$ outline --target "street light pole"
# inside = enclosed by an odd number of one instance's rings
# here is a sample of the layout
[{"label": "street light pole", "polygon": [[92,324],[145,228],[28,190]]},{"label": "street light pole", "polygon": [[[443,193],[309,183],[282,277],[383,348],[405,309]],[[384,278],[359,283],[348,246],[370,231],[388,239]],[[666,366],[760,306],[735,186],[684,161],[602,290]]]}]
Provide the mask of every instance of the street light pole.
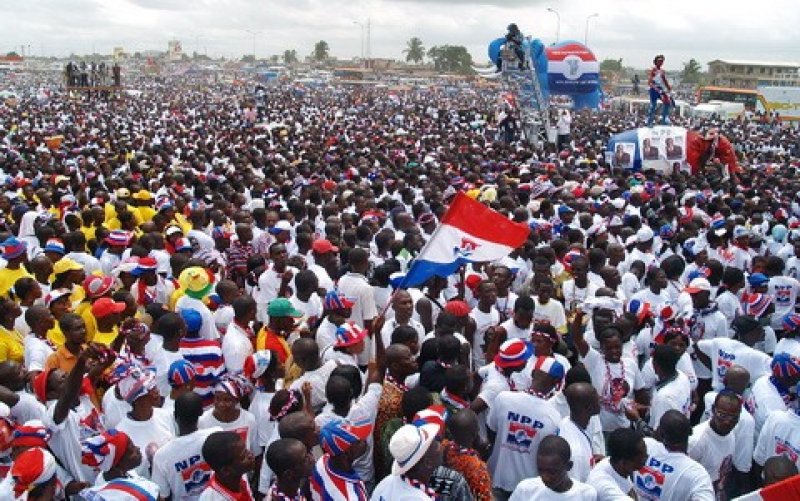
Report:
[{"label": "street light pole", "polygon": [[252,36],[252,53],[254,61],[255,63],[256,57],[256,36],[262,33],[262,31],[246,29],[248,30],[244,30]]},{"label": "street light pole", "polygon": [[584,45],[588,45],[588,35],[589,23],[592,18],[594,18],[599,17],[599,13],[595,13],[588,16],[587,15],[585,26],[585,34]]},{"label": "street light pole", "polygon": [[557,16],[557,21],[556,40],[556,44],[560,39],[560,16],[559,12],[552,8],[547,8],[547,11],[553,13]]},{"label": "street light pole", "polygon": [[360,40],[361,44],[361,52],[360,52],[362,62],[365,58],[365,42],[364,38],[365,34],[365,26],[363,22],[353,20],[353,24],[359,25],[361,29],[361,36]]}]

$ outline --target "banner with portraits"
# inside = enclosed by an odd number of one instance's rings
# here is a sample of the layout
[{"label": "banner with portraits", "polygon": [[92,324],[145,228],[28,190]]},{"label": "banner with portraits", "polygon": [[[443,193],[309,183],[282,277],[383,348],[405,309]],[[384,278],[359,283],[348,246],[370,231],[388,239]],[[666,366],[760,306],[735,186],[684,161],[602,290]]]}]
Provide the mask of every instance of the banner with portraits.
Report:
[{"label": "banner with portraits", "polygon": [[677,170],[685,169],[686,164],[687,132],[685,128],[672,126],[656,126],[639,128],[623,132],[612,137],[608,145],[605,157],[613,169],[642,170],[653,170],[667,174]]}]

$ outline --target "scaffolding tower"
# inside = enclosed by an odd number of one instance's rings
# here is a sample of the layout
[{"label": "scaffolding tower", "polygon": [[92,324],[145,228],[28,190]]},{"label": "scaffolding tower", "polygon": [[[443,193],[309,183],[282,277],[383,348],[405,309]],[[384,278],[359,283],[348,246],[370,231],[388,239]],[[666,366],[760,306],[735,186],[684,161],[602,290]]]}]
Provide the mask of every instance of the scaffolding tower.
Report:
[{"label": "scaffolding tower", "polygon": [[538,147],[548,143],[548,132],[551,126],[550,121],[549,104],[545,99],[541,89],[539,78],[535,63],[531,56],[531,37],[525,37],[528,43],[524,44],[524,62],[522,66],[513,48],[506,44],[501,54],[504,89],[513,95],[517,104],[522,131],[525,140]]}]

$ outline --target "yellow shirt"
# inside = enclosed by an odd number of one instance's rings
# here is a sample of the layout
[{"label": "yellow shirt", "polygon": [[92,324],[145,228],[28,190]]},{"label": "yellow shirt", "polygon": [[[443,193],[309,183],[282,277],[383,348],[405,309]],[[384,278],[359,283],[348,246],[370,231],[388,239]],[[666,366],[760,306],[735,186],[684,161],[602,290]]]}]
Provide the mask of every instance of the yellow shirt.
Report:
[{"label": "yellow shirt", "polygon": [[5,295],[14,285],[18,279],[26,277],[33,277],[25,269],[22,265],[17,269],[12,269],[6,268],[0,269],[0,295]]},{"label": "yellow shirt", "polygon": [[55,326],[47,332],[46,336],[48,340],[49,340],[58,347],[62,347],[65,342],[65,337],[63,333],[60,328],[58,321],[56,321]]},{"label": "yellow shirt", "polygon": [[88,226],[83,226],[79,229],[84,235],[86,239],[87,242],[92,241],[96,239],[96,227],[94,226],[86,227]]},{"label": "yellow shirt", "polygon": [[14,361],[22,364],[24,361],[24,354],[23,337],[16,329],[10,330],[0,326],[0,361]]},{"label": "yellow shirt", "polygon": [[134,215],[138,217],[142,222],[150,222],[157,213],[152,207],[148,206],[140,206],[134,208]]},{"label": "yellow shirt", "polygon": [[80,315],[84,321],[86,329],[86,339],[88,343],[94,341],[95,336],[97,332],[97,322],[95,317],[91,312],[91,307],[86,307],[81,311]]},{"label": "yellow shirt", "polygon": [[100,343],[106,346],[110,347],[112,342],[117,338],[118,334],[118,329],[115,325],[111,332],[100,332],[99,330],[95,332],[92,342]]}]

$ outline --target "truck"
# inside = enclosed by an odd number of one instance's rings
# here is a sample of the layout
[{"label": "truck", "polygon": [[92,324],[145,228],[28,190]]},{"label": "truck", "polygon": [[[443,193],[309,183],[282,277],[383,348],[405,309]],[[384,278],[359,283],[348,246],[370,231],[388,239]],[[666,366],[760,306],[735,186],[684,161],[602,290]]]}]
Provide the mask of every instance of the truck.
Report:
[{"label": "truck", "polygon": [[700,118],[709,118],[715,116],[723,120],[735,119],[742,115],[745,110],[745,105],[740,102],[729,102],[717,100],[712,100],[706,103],[699,104],[693,108],[693,116]]},{"label": "truck", "polygon": [[800,121],[800,87],[768,86],[762,86],[757,88],[761,98],[758,100],[766,113],[776,112],[780,115],[782,119],[792,121]]}]

